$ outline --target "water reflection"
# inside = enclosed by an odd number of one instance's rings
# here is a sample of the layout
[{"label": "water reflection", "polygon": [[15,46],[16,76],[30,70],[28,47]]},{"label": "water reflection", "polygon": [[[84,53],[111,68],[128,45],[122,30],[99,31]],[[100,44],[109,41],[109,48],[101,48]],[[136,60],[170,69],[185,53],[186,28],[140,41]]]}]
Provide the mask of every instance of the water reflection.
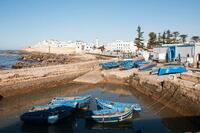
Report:
[{"label": "water reflection", "polygon": [[[191,122],[191,119],[199,120],[200,118],[197,116],[193,118],[189,117],[183,117],[179,114],[167,108],[166,108],[158,113],[159,109],[163,107],[163,105],[153,100],[148,97],[143,95],[135,90],[130,89],[126,86],[113,85],[107,84],[102,84],[94,86],[93,85],[79,84],[69,83],[69,84],[55,88],[47,89],[36,91],[30,94],[23,95],[16,97],[11,97],[7,99],[3,99],[0,103],[0,133],[9,133],[11,132],[18,133],[68,133],[104,133],[125,132],[130,133],[149,133],[147,132],[155,133],[159,132],[163,133],[174,132],[196,132],[200,131],[200,126]],[[65,122],[54,125],[30,125],[22,123],[19,119],[20,114],[25,111],[29,108],[34,105],[43,104],[47,103],[52,97],[59,96],[87,95],[85,94],[89,94],[95,97],[116,101],[135,103],[136,102],[140,103],[142,107],[142,111],[138,114],[134,114],[134,118],[127,122],[122,123],[118,124],[100,124],[96,123],[86,120],[80,115],[76,115],[75,118]],[[95,101],[91,103],[90,109],[96,109]]]},{"label": "water reflection", "polygon": [[73,131],[74,121],[72,120],[69,122],[67,122],[59,123],[55,125],[36,125],[26,124],[24,123],[21,127],[20,131],[23,133],[73,133]]}]

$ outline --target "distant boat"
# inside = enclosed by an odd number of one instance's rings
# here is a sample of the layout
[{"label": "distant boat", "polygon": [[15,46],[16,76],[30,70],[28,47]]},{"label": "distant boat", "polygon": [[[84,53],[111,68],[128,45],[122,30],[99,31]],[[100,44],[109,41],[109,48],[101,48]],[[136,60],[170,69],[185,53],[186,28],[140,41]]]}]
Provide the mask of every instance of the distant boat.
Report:
[{"label": "distant boat", "polygon": [[58,122],[63,121],[70,117],[74,111],[74,109],[70,107],[64,106],[50,105],[46,105],[44,106],[36,106],[32,108],[32,109],[25,113],[20,116],[20,119],[24,122],[28,123],[45,124],[54,124]]},{"label": "distant boat", "polygon": [[140,71],[147,71],[152,70],[152,68],[157,66],[157,64],[155,63],[148,63],[150,64],[146,64],[140,67],[139,68]]},{"label": "distant boat", "polygon": [[124,108],[128,107],[128,108],[132,107],[133,109],[133,111],[140,112],[141,110],[141,106],[139,104],[135,103],[134,104],[130,103],[115,102],[107,100],[99,99],[97,98],[95,99],[97,104],[100,108],[106,108],[113,109],[120,108]]},{"label": "distant boat", "polygon": [[171,74],[180,73],[187,72],[187,69],[183,66],[173,65],[169,65],[171,66],[164,66],[159,68],[158,71],[158,75],[162,75]]},{"label": "distant boat", "polygon": [[139,67],[145,65],[145,64],[149,64],[149,62],[144,60],[138,60],[134,62],[135,66],[135,67]]},{"label": "distant boat", "polygon": [[105,109],[90,111],[87,113],[86,118],[94,121],[98,123],[110,123],[121,122],[129,119],[132,118],[132,114],[133,108],[131,107],[127,107],[123,108],[119,108],[115,109],[117,108],[111,109]]},{"label": "distant boat", "polygon": [[58,105],[68,106],[73,108],[80,109],[88,109],[89,104],[91,99],[91,95],[86,95],[88,96],[83,96],[67,97],[57,97],[53,98],[49,104]]},{"label": "distant boat", "polygon": [[129,60],[121,62],[121,66],[120,64],[122,70],[129,70],[130,69],[139,67],[145,64],[146,64],[150,63],[146,61],[142,59],[143,60]]},{"label": "distant boat", "polygon": [[127,70],[131,69],[135,67],[134,61],[132,60],[128,60],[124,61],[121,61],[120,64],[120,68],[123,70]]},{"label": "distant boat", "polygon": [[100,66],[103,67],[101,68],[106,70],[109,69],[116,68],[120,66],[120,63],[118,62],[113,62],[115,61],[111,62],[101,63]]}]

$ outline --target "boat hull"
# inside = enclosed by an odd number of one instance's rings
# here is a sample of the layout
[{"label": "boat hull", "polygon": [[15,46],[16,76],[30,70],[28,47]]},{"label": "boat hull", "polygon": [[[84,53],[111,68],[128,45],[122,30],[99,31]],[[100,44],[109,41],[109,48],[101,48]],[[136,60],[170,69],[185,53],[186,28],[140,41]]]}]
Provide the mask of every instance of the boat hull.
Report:
[{"label": "boat hull", "polygon": [[113,102],[114,101],[104,100],[96,98],[96,100],[98,108],[102,108],[103,109],[107,108],[111,109],[118,108],[124,108],[128,106],[130,107],[130,105],[133,109],[133,111],[138,112],[142,111],[141,110],[141,109],[140,105],[135,103],[136,104],[127,103]]},{"label": "boat hull", "polygon": [[115,115],[106,115],[98,116],[94,115],[89,118],[96,122],[99,123],[112,123],[121,122],[132,118],[132,110],[128,112],[123,114]]},{"label": "boat hull", "polygon": [[187,69],[185,67],[181,66],[175,66],[171,67],[163,67],[159,68],[158,73],[158,75],[162,75],[171,74],[180,73],[187,72]]},{"label": "boat hull", "polygon": [[69,100],[70,97],[63,97],[55,98],[49,103],[55,105],[57,105],[55,104],[65,106],[69,106],[73,108],[80,109],[84,109],[82,110],[88,109],[91,98],[90,94],[89,96],[78,97],[74,97],[74,99],[72,98]]},{"label": "boat hull", "polygon": [[23,122],[27,123],[42,124],[54,124],[65,120],[71,117],[74,111],[74,109],[73,108],[65,107],[55,107],[57,108],[47,110],[43,110],[30,112],[27,112],[21,115],[20,118]]}]

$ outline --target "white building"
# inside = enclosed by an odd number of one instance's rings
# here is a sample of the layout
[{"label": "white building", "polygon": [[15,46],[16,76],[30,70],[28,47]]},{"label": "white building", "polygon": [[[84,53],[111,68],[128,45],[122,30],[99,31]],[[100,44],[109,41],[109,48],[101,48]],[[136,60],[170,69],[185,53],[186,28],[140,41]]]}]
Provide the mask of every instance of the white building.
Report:
[{"label": "white building", "polygon": [[153,48],[154,58],[154,59],[159,57],[158,56],[161,54],[164,56],[162,58],[166,60],[166,61],[170,61],[179,60],[184,63],[188,63],[196,65],[197,62],[200,61],[200,45],[198,44],[165,44],[161,46]]},{"label": "white building", "polygon": [[50,39],[52,40],[44,40],[39,42],[35,45],[31,46],[31,48],[38,48],[47,47],[56,48],[60,48],[62,47],[65,48],[63,47],[67,48],[67,47],[71,48],[75,48],[76,45],[72,44],[74,43],[70,41],[66,42],[57,40]]},{"label": "white building", "polygon": [[137,48],[134,43],[135,42],[129,41],[116,40],[115,42],[107,43],[107,46],[106,44],[105,49],[111,51],[115,52],[130,53],[135,53],[137,49]]}]

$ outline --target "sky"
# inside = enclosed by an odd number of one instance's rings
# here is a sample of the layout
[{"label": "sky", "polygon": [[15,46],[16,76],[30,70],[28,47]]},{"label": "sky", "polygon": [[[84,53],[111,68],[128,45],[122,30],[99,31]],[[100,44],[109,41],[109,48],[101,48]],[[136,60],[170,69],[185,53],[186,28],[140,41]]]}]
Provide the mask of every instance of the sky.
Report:
[{"label": "sky", "polygon": [[73,40],[83,40],[89,42],[94,42],[96,38],[105,42],[110,42],[116,40],[120,40],[133,41],[136,36],[136,29],[139,24],[144,32],[145,41],[148,41],[148,32],[162,32],[168,29],[172,31],[178,31],[183,34],[186,34],[190,36],[196,35],[200,36],[200,0],[0,0],[0,49],[20,49],[34,44],[42,40],[51,39],[55,39],[64,41]]}]

